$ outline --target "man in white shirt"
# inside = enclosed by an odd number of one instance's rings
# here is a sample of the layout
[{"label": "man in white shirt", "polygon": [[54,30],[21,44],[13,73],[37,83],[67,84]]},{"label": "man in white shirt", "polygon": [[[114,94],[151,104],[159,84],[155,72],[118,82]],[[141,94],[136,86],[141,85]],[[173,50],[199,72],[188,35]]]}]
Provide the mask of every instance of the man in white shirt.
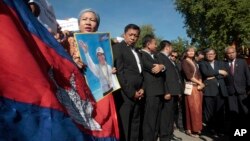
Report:
[{"label": "man in white shirt", "polygon": [[138,40],[140,33],[140,29],[138,25],[132,24],[128,24],[124,30],[124,39],[121,43],[117,43],[113,48],[115,66],[117,69],[117,75],[119,82],[121,86],[121,93],[115,95],[113,96],[117,96],[116,101],[118,113],[118,117],[120,118],[120,125],[121,141],[135,141],[139,140],[139,130],[141,121],[140,117],[141,113],[141,107],[140,103],[144,95],[144,91],[142,87],[143,80],[141,59],[139,53],[135,50],[135,45]]}]

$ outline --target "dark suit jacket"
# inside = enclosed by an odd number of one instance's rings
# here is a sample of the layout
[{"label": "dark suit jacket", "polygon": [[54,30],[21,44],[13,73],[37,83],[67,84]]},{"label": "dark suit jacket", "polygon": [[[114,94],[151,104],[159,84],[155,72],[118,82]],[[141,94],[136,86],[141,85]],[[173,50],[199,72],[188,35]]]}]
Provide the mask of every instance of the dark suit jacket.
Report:
[{"label": "dark suit jacket", "polygon": [[[226,82],[227,88],[229,92],[229,95],[233,95],[236,91],[239,94],[246,94],[246,91],[247,89],[250,85],[250,74],[248,66],[245,60],[236,58],[238,59],[235,60],[234,69],[234,75],[229,74],[227,78],[226,76]],[[229,62],[230,61],[225,61],[228,71],[228,73],[230,69]]]},{"label": "dark suit jacket", "polygon": [[144,76],[143,87],[144,87],[146,96],[152,96],[161,95],[165,94],[164,85],[164,74],[165,73],[161,72],[157,74],[152,73],[151,70],[154,67],[153,64],[159,64],[156,55],[154,60],[151,56],[151,55],[144,51],[141,51],[141,55],[143,67],[143,78]]},{"label": "dark suit jacket", "polygon": [[165,93],[170,93],[172,95],[178,95],[184,93],[182,92],[183,90],[182,83],[180,74],[178,68],[178,66],[175,66],[165,54],[161,53],[158,54],[158,59],[161,64],[164,64],[165,68]]},{"label": "dark suit jacket", "polygon": [[[215,60],[214,63],[214,70],[212,67],[209,62],[205,61],[200,62],[199,65],[200,71],[202,75],[203,80],[205,85],[204,91],[204,95],[207,96],[216,96],[220,91],[222,95],[223,96],[228,96],[228,94],[224,79],[223,75],[221,75],[219,74],[219,70],[225,70],[227,71],[225,66],[224,63],[225,62]],[[209,77],[215,77],[214,79],[210,79],[208,80]]]},{"label": "dark suit jacket", "polygon": [[[139,69],[137,65],[136,59],[132,51],[132,47],[128,46],[127,45],[123,40],[122,42],[117,44],[113,47],[114,55],[115,58],[114,65],[117,69],[117,76],[122,89],[122,91],[127,97],[132,99],[134,96],[137,90],[142,89],[143,79],[142,73],[139,72]],[[137,53],[140,60],[140,54]]]}]

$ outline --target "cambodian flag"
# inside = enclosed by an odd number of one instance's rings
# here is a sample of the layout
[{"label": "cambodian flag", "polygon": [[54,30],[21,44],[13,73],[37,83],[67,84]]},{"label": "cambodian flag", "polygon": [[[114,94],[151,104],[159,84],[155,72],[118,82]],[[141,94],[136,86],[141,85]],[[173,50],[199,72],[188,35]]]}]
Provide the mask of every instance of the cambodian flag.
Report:
[{"label": "cambodian flag", "polygon": [[97,102],[94,99],[81,73],[70,57],[63,48],[43,26],[39,22],[32,14],[28,8],[24,0],[1,0],[0,3],[0,141],[81,141],[85,140],[110,141],[114,141],[119,140],[119,136],[116,112],[112,95],[107,96],[103,99]]}]

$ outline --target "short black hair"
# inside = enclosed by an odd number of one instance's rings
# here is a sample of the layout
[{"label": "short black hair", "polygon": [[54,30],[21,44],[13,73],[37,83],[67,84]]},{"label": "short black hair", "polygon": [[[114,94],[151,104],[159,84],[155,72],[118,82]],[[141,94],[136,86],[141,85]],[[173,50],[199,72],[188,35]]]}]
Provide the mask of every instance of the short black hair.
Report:
[{"label": "short black hair", "polygon": [[124,33],[125,33],[130,29],[138,30],[140,34],[140,27],[135,24],[129,24],[125,26]]},{"label": "short black hair", "polygon": [[146,47],[148,45],[146,44],[150,42],[154,39],[155,39],[154,35],[150,34],[145,35],[142,39],[142,47]]},{"label": "short black hair", "polygon": [[200,50],[196,52],[196,54],[197,56],[202,55],[204,55],[204,51],[202,50]]},{"label": "short black hair", "polygon": [[174,49],[174,51],[173,49],[171,53],[177,53],[179,55],[178,51]]},{"label": "short black hair", "polygon": [[171,46],[172,45],[170,41],[166,40],[163,40],[160,42],[159,49],[162,50],[166,47],[164,46]]}]

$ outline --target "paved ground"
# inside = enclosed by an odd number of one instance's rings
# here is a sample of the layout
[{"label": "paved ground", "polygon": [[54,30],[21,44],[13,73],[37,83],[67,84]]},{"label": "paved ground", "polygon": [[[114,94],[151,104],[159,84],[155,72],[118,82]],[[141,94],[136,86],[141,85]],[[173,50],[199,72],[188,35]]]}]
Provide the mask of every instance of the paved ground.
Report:
[{"label": "paved ground", "polygon": [[224,136],[225,137],[213,137],[213,136],[208,134],[206,135],[202,134],[201,136],[200,134],[200,138],[196,138],[189,136],[188,135],[184,133],[179,131],[180,130],[175,130],[174,133],[175,136],[183,138],[182,139],[182,141],[227,141],[229,140],[228,137]]}]

